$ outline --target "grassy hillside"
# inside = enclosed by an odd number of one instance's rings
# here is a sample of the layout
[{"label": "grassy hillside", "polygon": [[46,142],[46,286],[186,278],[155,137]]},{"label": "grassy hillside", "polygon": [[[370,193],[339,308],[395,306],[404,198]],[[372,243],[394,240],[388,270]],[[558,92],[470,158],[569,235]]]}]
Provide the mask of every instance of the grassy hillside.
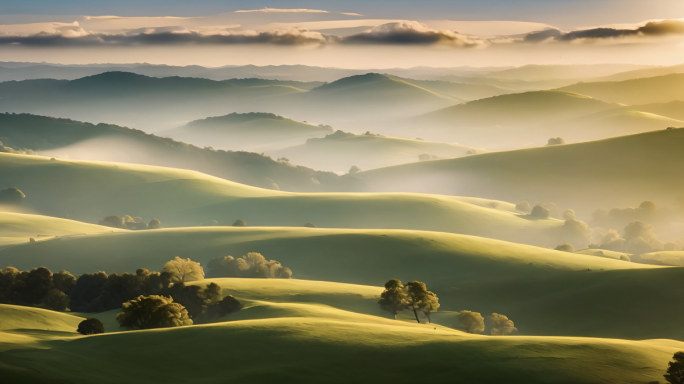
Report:
[{"label": "grassy hillside", "polygon": [[353,164],[363,169],[370,169],[419,161],[419,155],[426,155],[433,158],[453,158],[485,151],[462,145],[384,136],[372,134],[362,134],[358,135],[341,131],[338,131],[323,138],[315,138],[307,140],[305,144],[294,146],[280,150],[269,152],[275,157],[285,157],[294,163],[330,171],[347,172]]},{"label": "grassy hillside", "polygon": [[603,100],[627,104],[632,104],[665,103],[676,100],[684,100],[684,73],[620,81],[580,83],[559,89],[560,91],[575,92],[591,96]]},{"label": "grassy hillside", "polygon": [[297,121],[269,113],[251,113],[241,114],[234,113],[227,115],[207,118],[193,121],[183,126],[160,133],[178,140],[202,146],[208,146],[219,149],[238,150],[258,150],[266,148],[281,148],[302,142],[309,138],[322,137],[332,132],[332,128]]},{"label": "grassy hillside", "polygon": [[[401,131],[404,135],[408,133],[432,140],[443,141],[457,141],[485,147],[520,144],[529,142],[530,138],[538,136],[538,131],[530,132],[531,128],[544,124],[548,125],[560,120],[569,119],[614,108],[618,106],[575,93],[552,91],[534,91],[500,96],[469,102],[439,110],[410,119],[403,123]],[[549,138],[543,133],[542,140]]]},{"label": "grassy hillside", "polygon": [[507,204],[489,201],[486,208],[484,202],[447,196],[410,194],[356,194],[340,193],[298,194],[255,188],[194,172],[175,169],[115,163],[53,160],[36,156],[0,154],[0,178],[8,185],[16,186],[27,194],[26,205],[40,213],[90,222],[96,222],[111,214],[139,216],[146,221],[152,218],[159,218],[165,226],[186,226],[199,225],[215,220],[224,225],[230,225],[240,217],[251,226],[301,226],[310,221],[320,227],[421,229],[477,235],[505,239],[537,242],[544,241],[547,232],[563,223],[556,220],[533,220],[513,212]]},{"label": "grassy hillside", "polygon": [[274,182],[281,190],[302,191],[340,190],[340,184],[344,182],[337,175],[275,161],[269,157],[249,152],[217,151],[210,148],[202,148],[128,128],[106,124],[95,125],[71,120],[24,114],[0,114],[0,132],[4,145],[15,148],[29,148],[45,155],[61,158],[115,161],[174,167],[195,170],[242,183],[268,188],[274,188]]},{"label": "grassy hillside", "polygon": [[72,338],[80,334],[75,332],[83,318],[67,314],[44,309],[10,305],[0,304],[0,353],[8,350],[32,348],[50,348],[50,343],[56,340],[63,340]]},{"label": "grassy hillside", "polygon": [[[243,299],[248,296],[246,308],[223,319],[227,322],[169,329],[111,333],[93,336],[75,336],[65,330],[60,340],[44,341],[39,345],[27,342],[18,349],[2,352],[0,371],[5,378],[27,382],[48,383],[66,380],[73,383],[112,382],[186,381],[223,382],[228,379],[251,381],[276,380],[318,383],[322,381],[341,383],[363,376],[363,381],[420,379],[438,382],[449,376],[480,383],[500,383],[502,374],[512,383],[556,382],[561,383],[644,383],[661,377],[672,354],[682,348],[682,343],[671,340],[630,341],[611,339],[525,336],[503,337],[472,335],[437,325],[394,320],[363,314],[364,309],[376,299],[379,288],[319,282],[249,279],[217,279],[219,283]],[[378,364],[400,365],[408,370],[377,370]],[[182,344],[186,353],[159,354],[159,350],[173,350]],[[39,329],[44,324],[28,324]],[[230,362],[231,369],[226,369],[226,361]],[[430,370],[418,369],[430,365]],[[338,305],[326,306],[331,301]]]},{"label": "grassy hillside", "polygon": [[[684,309],[670,304],[684,292],[679,283],[684,273],[684,269],[659,267],[593,256],[569,253],[481,238],[442,233],[413,231],[282,228],[185,228],[121,233],[97,234],[48,241],[0,250],[0,265],[11,264],[22,270],[43,265],[51,269],[66,269],[76,274],[101,270],[112,272],[133,271],[141,266],[155,271],[175,256],[187,257],[205,263],[212,258],[230,255],[238,257],[254,250],[294,270],[294,278],[377,286],[392,278],[424,281],[439,296],[443,311],[473,310],[486,314],[494,312],[506,314],[515,321],[522,334],[613,337],[634,339],[671,337],[682,338],[684,334],[677,320],[684,314]],[[362,291],[329,283],[232,279],[219,284],[239,297],[251,300],[284,303],[320,303],[340,309],[372,315],[382,315],[373,304],[373,289],[367,287]],[[435,320],[439,325],[458,326],[457,321],[448,316]]]},{"label": "grassy hillside", "polygon": [[112,228],[46,216],[6,212],[0,212],[0,247],[4,244],[27,243],[30,237],[37,240],[48,237],[92,233],[112,232]]},{"label": "grassy hillside", "polygon": [[447,96],[457,100],[462,100],[466,101],[475,100],[506,94],[514,92],[511,90],[488,84],[481,84],[465,82],[457,82],[434,80],[417,80],[397,77],[396,80],[407,82],[415,85]]},{"label": "grassy hillside", "polygon": [[234,111],[251,110],[251,105],[259,99],[282,95],[304,92],[306,91],[289,85],[276,85],[272,84],[240,86],[229,82],[195,78],[174,77],[156,78],[125,72],[107,72],[72,80],[60,80],[44,79],[0,82],[0,94],[13,96],[2,98],[2,112],[23,112],[78,119],[95,123],[108,122],[153,130],[174,126],[181,122]]},{"label": "grassy hillside", "polygon": [[684,181],[675,176],[682,172],[683,157],[680,144],[684,138],[684,129],[670,129],[591,142],[491,153],[450,160],[441,160],[403,165],[364,172],[360,174],[374,191],[400,191],[461,194],[511,201],[527,200],[533,204],[537,202],[552,201],[562,207],[570,207],[588,214],[599,208],[633,205],[645,200],[652,200],[664,205],[672,205],[684,189]]}]

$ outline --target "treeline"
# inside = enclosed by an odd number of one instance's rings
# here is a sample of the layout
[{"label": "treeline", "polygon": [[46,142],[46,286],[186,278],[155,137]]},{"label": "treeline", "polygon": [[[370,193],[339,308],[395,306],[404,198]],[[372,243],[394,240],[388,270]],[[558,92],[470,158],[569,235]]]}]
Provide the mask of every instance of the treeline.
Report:
[{"label": "treeline", "polygon": [[[430,323],[431,321],[430,314],[438,310],[440,306],[437,295],[433,292],[428,290],[425,283],[417,281],[408,282],[405,286],[399,279],[391,279],[384,284],[385,288],[378,303],[381,309],[391,313],[396,319],[399,312],[406,310],[411,310],[417,322],[420,323],[418,313],[423,313]],[[481,333],[485,331],[485,319],[480,313],[468,311],[461,311],[458,317],[461,324],[465,327],[467,332],[472,333]],[[490,333],[493,335],[508,335],[517,330],[513,321],[502,315],[494,313],[488,318],[492,325]]]},{"label": "treeline", "polygon": [[135,230],[158,229],[163,228],[161,221],[155,218],[148,223],[147,224],[143,222],[142,218],[138,217],[132,217],[129,215],[124,215],[123,217],[115,215],[110,215],[98,223],[100,225],[123,229]]}]

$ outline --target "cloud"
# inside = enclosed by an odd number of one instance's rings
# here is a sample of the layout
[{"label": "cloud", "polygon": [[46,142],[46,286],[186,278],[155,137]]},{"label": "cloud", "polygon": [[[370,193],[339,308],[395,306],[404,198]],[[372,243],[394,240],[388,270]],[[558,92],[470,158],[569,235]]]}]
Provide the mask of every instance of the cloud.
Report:
[{"label": "cloud", "polygon": [[[324,10],[304,9],[289,9],[267,8],[251,10],[242,10],[234,11],[234,13],[252,13],[256,12],[269,13],[332,13]],[[339,14],[354,16],[364,16],[357,13],[346,13],[342,12]]]},{"label": "cloud", "polygon": [[524,37],[524,41],[529,42],[538,42],[550,40],[565,41],[613,39],[628,37],[659,37],[669,35],[684,35],[684,21],[679,20],[648,21],[645,25],[631,29],[624,29],[607,27],[603,27],[580,30],[564,33],[557,29],[549,29],[530,33]]},{"label": "cloud", "polygon": [[433,29],[415,21],[403,21],[379,25],[365,32],[351,35],[343,38],[341,42],[347,44],[383,44],[406,45],[434,45],[438,44],[462,47],[473,47],[486,45],[488,41],[460,34],[454,31]]},{"label": "cloud", "polygon": [[30,36],[0,36],[0,45],[21,45],[38,47],[43,46],[77,46],[110,45],[125,46],[148,45],[213,45],[256,44],[293,45],[322,44],[327,42],[328,38],[320,33],[306,30],[293,29],[280,31],[257,32],[251,31],[243,31],[235,32],[226,30],[221,33],[203,34],[199,32],[185,29],[180,27],[163,27],[165,28],[147,29],[143,30],[139,29],[123,34],[89,34],[70,37],[68,33],[54,34],[42,33]]}]

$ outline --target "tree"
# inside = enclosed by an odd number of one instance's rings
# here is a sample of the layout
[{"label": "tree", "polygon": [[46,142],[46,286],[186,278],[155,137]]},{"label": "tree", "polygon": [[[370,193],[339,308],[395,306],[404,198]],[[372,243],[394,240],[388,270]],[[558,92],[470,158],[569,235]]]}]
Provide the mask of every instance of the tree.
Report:
[{"label": "tree", "polygon": [[68,293],[71,288],[76,284],[76,278],[72,274],[67,271],[62,270],[57,273],[53,274],[53,283],[55,287],[62,292]]},{"label": "tree", "polygon": [[529,203],[530,202],[524,201],[517,203],[515,207],[516,210],[521,212],[528,213],[532,211],[532,208]]},{"label": "tree", "polygon": [[126,224],[124,218],[121,217],[116,215],[111,215],[109,216],[108,216],[103,220],[99,222],[99,225],[107,226],[116,228],[125,229],[126,229]]},{"label": "tree", "polygon": [[241,219],[239,219],[235,221],[232,226],[239,227],[246,227],[247,225],[245,221]]},{"label": "tree", "polygon": [[174,259],[167,262],[162,269],[163,272],[167,272],[171,274],[171,282],[185,282],[205,279],[204,278],[204,271],[199,262],[194,262],[188,258],[184,259],[177,256]]},{"label": "tree", "polygon": [[567,243],[563,243],[565,244],[561,244],[556,247],[555,250],[566,252],[574,252],[574,248],[571,244]]},{"label": "tree", "polygon": [[488,318],[492,321],[492,326],[491,335],[508,335],[517,330],[512,320],[509,320],[507,316],[494,313]]},{"label": "tree", "polygon": [[316,227],[313,223],[309,222],[306,223],[302,226],[306,227],[311,228],[316,228]]},{"label": "tree", "polygon": [[25,194],[22,191],[15,187],[10,187],[8,188],[0,189],[0,204],[21,204],[25,198]]},{"label": "tree", "polygon": [[397,312],[407,308],[408,300],[404,287],[400,280],[396,279],[391,279],[385,283],[385,289],[381,294],[381,298],[378,302],[379,306],[384,310],[390,312],[396,320]]},{"label": "tree", "polygon": [[349,175],[355,174],[361,171],[361,169],[357,166],[355,165],[351,167],[348,173],[351,174]]},{"label": "tree", "polygon": [[189,325],[194,324],[188,315],[188,311],[180,304],[174,302],[172,298],[157,295],[141,296],[122,304],[122,312],[117,314],[117,320],[122,327],[127,327],[141,329],[162,328]]},{"label": "tree", "polygon": [[558,145],[565,144],[565,140],[560,137],[556,137],[554,138],[550,138],[548,139],[547,146]]},{"label": "tree", "polygon": [[532,210],[530,214],[533,217],[548,219],[550,215],[550,210],[546,208],[539,205],[536,205]]},{"label": "tree", "polygon": [[105,332],[104,328],[104,324],[99,319],[95,318],[89,318],[79,323],[77,331],[78,332],[84,335],[100,334]]},{"label": "tree", "polygon": [[684,352],[680,351],[675,353],[673,357],[673,361],[669,362],[667,372],[664,376],[667,382],[671,384],[684,384]]},{"label": "tree", "polygon": [[163,227],[159,219],[154,218],[154,219],[151,220],[148,225],[148,229],[162,229]]},{"label": "tree", "polygon": [[430,323],[430,313],[436,311],[440,305],[437,296],[432,292],[427,290],[425,283],[415,281],[407,283],[406,287],[408,303],[408,308],[412,308],[417,322],[420,323],[418,318],[417,311],[422,311],[427,317]]},{"label": "tree", "polygon": [[484,319],[480,313],[465,310],[460,312],[458,316],[459,322],[465,326],[468,333],[482,333],[485,329]]},{"label": "tree", "polygon": [[212,277],[231,277],[254,278],[292,278],[292,272],[289,268],[282,266],[280,262],[273,260],[268,260],[261,254],[255,252],[251,252],[240,258],[235,258],[231,256],[212,259],[207,265],[209,270],[208,275]]},{"label": "tree", "polygon": [[207,308],[207,314],[209,318],[219,318],[227,315],[236,311],[240,310],[243,306],[237,299],[230,295],[229,295],[222,298],[221,300],[214,304],[209,305]]},{"label": "tree", "polygon": [[69,306],[70,301],[68,296],[63,292],[58,289],[53,288],[46,294],[41,303],[53,310],[60,311],[65,311]]}]

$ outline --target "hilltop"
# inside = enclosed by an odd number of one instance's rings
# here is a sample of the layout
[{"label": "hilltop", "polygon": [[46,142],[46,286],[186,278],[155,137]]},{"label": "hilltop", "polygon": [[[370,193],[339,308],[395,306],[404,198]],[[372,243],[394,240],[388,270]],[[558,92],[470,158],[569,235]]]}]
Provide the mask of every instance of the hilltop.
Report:
[{"label": "hilltop", "polygon": [[203,146],[209,146],[220,149],[242,150],[261,149],[273,147],[281,148],[295,143],[299,143],[309,138],[320,137],[332,132],[332,128],[325,126],[319,126],[290,119],[270,113],[247,113],[243,114],[233,113],[228,115],[207,118],[193,121],[183,126],[160,133],[162,135],[172,137],[181,141]]},{"label": "hilltop", "polygon": [[651,200],[669,204],[674,202],[684,188],[684,182],[674,176],[681,172],[684,159],[680,146],[684,138],[684,129],[668,129],[589,142],[490,153],[449,160],[441,160],[403,165],[368,171],[360,174],[373,191],[402,191],[472,195],[509,201],[552,201],[563,207],[568,207],[588,213],[598,208],[633,205],[645,200]]},{"label": "hilltop", "polygon": [[307,140],[305,144],[290,147],[268,153],[278,157],[285,157],[294,163],[330,171],[347,172],[353,165],[363,169],[370,169],[418,161],[421,154],[426,159],[459,157],[484,151],[475,148],[456,144],[425,141],[421,139],[412,139],[384,136],[370,133],[362,134],[354,134],[339,130],[322,138],[314,138]]},{"label": "hilltop", "polygon": [[51,237],[93,233],[111,232],[120,230],[107,227],[58,218],[36,215],[7,212],[2,212],[0,215],[0,246],[22,243],[28,243],[30,238],[37,240],[46,239]]},{"label": "hilltop", "polygon": [[557,89],[560,91],[575,92],[594,97],[603,100],[627,104],[667,103],[676,100],[684,100],[684,73],[676,73],[668,75],[634,79],[621,81],[599,82],[581,83]]}]

